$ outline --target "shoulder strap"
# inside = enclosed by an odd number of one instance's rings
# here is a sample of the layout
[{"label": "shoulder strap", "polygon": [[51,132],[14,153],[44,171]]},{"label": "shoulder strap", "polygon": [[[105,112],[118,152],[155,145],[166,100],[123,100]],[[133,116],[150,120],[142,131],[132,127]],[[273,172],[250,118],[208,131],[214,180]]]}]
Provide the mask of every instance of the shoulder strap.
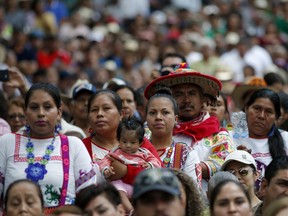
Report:
[{"label": "shoulder strap", "polygon": [[175,146],[174,162],[174,166],[172,167],[179,169],[181,168],[182,151],[182,148],[183,144],[179,143],[176,143]]},{"label": "shoulder strap", "polygon": [[67,192],[69,176],[69,168],[70,164],[69,153],[69,148],[68,137],[64,135],[60,135],[61,143],[62,162],[63,166],[63,183],[62,188],[61,195],[59,203],[59,206],[65,205],[65,203]]}]

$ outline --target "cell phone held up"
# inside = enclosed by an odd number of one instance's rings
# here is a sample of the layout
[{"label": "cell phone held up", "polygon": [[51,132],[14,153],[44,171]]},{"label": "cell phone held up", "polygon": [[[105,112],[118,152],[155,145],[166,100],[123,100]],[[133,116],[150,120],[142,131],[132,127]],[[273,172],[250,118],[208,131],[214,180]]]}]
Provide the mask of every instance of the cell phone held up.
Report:
[{"label": "cell phone held up", "polygon": [[4,82],[9,81],[9,73],[8,68],[6,69],[0,69],[0,81]]}]

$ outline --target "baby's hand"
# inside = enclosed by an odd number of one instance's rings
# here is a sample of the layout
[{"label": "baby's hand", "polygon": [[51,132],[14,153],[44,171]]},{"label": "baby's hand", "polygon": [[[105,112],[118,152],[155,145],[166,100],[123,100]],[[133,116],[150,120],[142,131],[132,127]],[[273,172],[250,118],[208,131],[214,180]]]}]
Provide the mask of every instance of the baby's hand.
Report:
[{"label": "baby's hand", "polygon": [[115,174],[113,167],[110,167],[106,169],[103,171],[103,174],[105,178],[109,178],[111,175]]}]

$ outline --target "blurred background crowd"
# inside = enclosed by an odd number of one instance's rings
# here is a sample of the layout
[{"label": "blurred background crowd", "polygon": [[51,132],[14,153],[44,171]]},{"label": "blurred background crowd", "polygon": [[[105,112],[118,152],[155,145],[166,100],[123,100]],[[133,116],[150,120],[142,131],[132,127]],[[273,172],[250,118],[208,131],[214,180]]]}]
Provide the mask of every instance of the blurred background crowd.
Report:
[{"label": "blurred background crowd", "polygon": [[[236,85],[247,82],[250,78],[256,76],[262,79],[268,73],[279,74],[282,84],[277,90],[287,92],[286,88],[288,64],[287,50],[288,44],[288,0],[282,0],[135,0],[44,0],[2,0],[0,4],[0,63],[12,67],[17,67],[25,77],[28,84],[44,81],[54,84],[65,95],[71,98],[71,88],[78,79],[89,80],[97,89],[101,89],[105,83],[115,77],[123,80],[135,90],[145,86],[160,75],[161,61],[167,53],[178,53],[184,56],[189,66],[197,71],[215,76],[222,81],[224,94],[230,95]],[[18,90],[1,82],[0,87],[6,100],[21,95]]]}]

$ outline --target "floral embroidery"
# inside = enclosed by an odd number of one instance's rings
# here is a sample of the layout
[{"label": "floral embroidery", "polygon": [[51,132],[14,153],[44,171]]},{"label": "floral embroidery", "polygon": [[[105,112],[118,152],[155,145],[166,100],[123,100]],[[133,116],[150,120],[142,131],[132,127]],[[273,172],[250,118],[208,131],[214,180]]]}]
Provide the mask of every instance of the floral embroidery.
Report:
[{"label": "floral embroidery", "polygon": [[[44,193],[46,196],[47,203],[52,204],[52,203],[56,205],[60,204],[59,203],[59,200],[61,195],[57,191],[53,189],[53,185],[51,185],[53,184],[49,185],[44,186],[46,187],[46,191]],[[59,191],[61,191],[61,188],[59,188]]]}]

